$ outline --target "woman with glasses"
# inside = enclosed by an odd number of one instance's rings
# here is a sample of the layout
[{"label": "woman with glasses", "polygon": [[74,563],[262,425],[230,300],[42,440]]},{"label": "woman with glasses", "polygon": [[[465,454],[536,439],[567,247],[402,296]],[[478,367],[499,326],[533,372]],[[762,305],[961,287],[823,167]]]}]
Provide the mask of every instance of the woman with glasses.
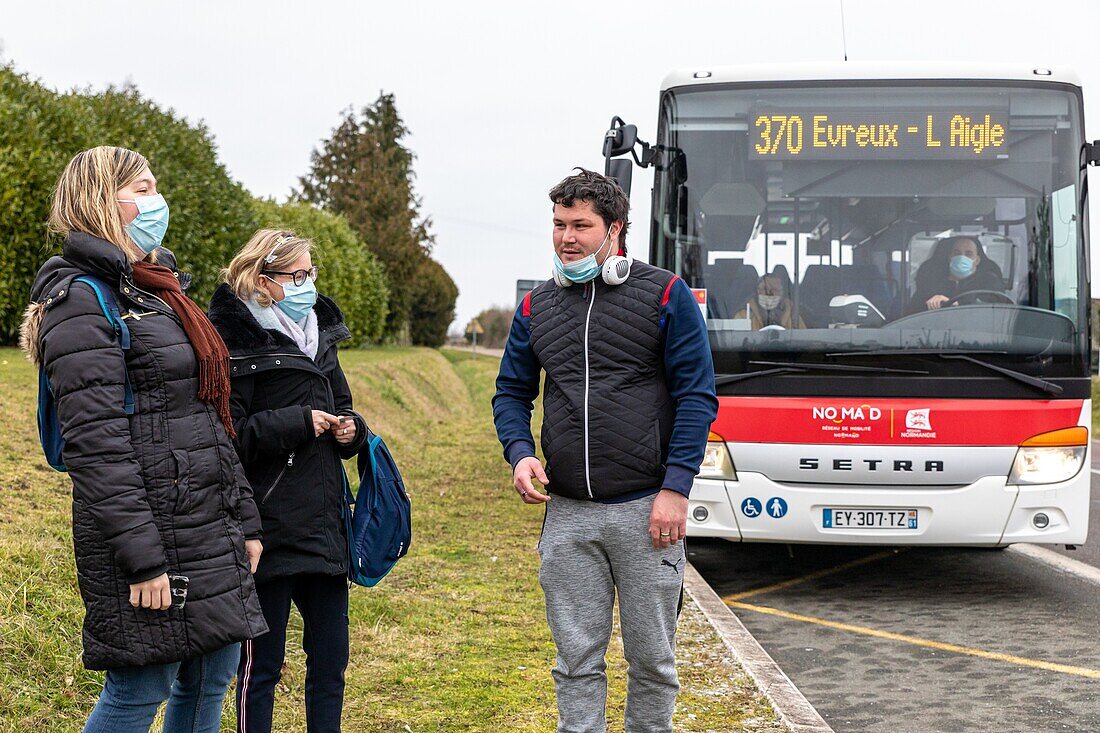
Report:
[{"label": "woman with glasses", "polygon": [[208,315],[229,348],[231,383],[230,409],[236,431],[237,450],[253,488],[263,526],[265,549],[254,579],[270,633],[243,643],[237,685],[238,732],[271,731],[274,694],[284,659],[287,624],[292,601],[304,620],[303,647],[306,654],[306,718],[309,731],[339,731],[348,653],[347,539],[343,518],[345,478],[341,460],[355,455],[367,438],[366,424],[353,410],[350,390],[337,357],[337,344],[351,335],[335,302],[316,292],[317,269],[311,261],[311,242],[288,230],[264,229],[256,232],[223,273],[224,281],[212,298]]}]

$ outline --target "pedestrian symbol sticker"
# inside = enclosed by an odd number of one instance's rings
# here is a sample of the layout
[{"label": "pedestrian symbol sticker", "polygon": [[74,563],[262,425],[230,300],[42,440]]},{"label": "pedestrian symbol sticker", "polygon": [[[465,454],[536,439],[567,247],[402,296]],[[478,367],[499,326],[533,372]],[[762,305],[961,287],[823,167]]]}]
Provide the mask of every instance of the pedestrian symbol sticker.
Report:
[{"label": "pedestrian symbol sticker", "polygon": [[769,515],[773,518],[782,518],[787,513],[788,509],[787,503],[782,499],[778,497],[774,497],[768,501],[767,508]]},{"label": "pedestrian symbol sticker", "polygon": [[754,518],[760,516],[762,511],[762,506],[759,500],[753,497],[748,497],[743,502],[741,506],[742,513],[747,517]]}]

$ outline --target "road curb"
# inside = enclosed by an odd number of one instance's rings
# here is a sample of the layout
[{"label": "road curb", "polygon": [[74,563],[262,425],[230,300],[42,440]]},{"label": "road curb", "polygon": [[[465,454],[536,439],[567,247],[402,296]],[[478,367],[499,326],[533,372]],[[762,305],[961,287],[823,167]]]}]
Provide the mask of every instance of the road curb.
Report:
[{"label": "road curb", "polygon": [[1042,546],[1026,543],[1010,545],[1007,550],[1044,564],[1066,574],[1071,575],[1096,585],[1100,585],[1100,569],[1065,556]]},{"label": "road curb", "polygon": [[685,567],[685,589],[736,659],[767,698],[783,724],[794,733],[835,733],[794,684],[690,563]]}]

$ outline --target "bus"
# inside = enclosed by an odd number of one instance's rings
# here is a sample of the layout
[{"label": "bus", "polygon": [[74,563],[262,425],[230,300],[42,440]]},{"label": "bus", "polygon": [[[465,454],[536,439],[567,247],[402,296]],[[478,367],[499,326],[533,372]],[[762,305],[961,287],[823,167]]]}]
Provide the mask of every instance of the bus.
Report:
[{"label": "bus", "polygon": [[639,141],[636,127],[615,116],[603,142],[606,170],[629,192],[633,166],[653,167],[649,261],[676,273],[692,288],[708,327],[720,407],[690,500],[688,534],[751,542],[1003,547],[1018,542],[1076,545],[1086,541],[1090,492],[1090,296],[1086,167],[1100,156],[1084,136],[1081,84],[1064,69],[842,64],[803,66],[751,66],[674,72],[663,81],[655,143]]}]

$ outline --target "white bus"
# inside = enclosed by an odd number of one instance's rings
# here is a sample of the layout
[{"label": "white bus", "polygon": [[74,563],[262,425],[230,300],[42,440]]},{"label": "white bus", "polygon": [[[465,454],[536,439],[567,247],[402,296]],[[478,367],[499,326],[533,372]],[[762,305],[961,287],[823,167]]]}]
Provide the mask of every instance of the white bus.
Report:
[{"label": "white bus", "polygon": [[629,188],[631,161],[655,168],[649,261],[678,273],[694,291],[707,321],[720,404],[704,463],[691,495],[688,534],[751,541],[872,544],[1002,546],[1017,542],[1084,543],[1088,526],[1091,413],[1086,165],[1097,156],[1084,137],[1081,87],[1072,72],[1056,69],[845,64],[726,68],[671,73],[662,86],[656,144],[638,142],[636,127],[615,118],[604,142],[608,171]]}]

